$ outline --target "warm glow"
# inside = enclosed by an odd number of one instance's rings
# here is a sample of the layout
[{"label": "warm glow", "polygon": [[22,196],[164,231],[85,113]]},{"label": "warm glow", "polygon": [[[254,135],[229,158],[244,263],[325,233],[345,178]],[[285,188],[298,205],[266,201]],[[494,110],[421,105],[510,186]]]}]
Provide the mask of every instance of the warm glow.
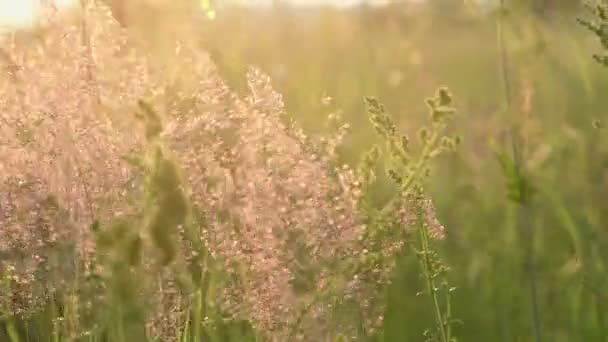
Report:
[{"label": "warm glow", "polygon": [[[40,0],[0,0],[0,31],[7,31],[30,26],[36,21],[40,11]],[[58,9],[70,7],[77,1],[73,0],[54,0],[53,2]]]},{"label": "warm glow", "polygon": [[37,9],[38,5],[36,0],[21,0],[17,1],[13,0],[0,0],[0,29],[13,29],[19,27],[28,26],[32,24],[36,16]]}]

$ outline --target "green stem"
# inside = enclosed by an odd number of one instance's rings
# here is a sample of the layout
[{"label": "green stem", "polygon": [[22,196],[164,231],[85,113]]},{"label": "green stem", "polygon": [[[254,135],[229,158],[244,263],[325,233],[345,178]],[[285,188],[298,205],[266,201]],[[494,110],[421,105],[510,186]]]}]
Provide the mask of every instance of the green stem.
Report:
[{"label": "green stem", "polygon": [[[527,202],[528,198],[523,198],[519,204],[519,226],[525,228],[526,252],[526,265],[529,282],[529,286],[532,309],[532,313],[534,341],[541,342],[541,328],[536,279],[536,268],[534,260],[534,232],[531,223],[531,208]],[[504,19],[506,8],[505,0],[500,0],[499,13],[497,24],[497,36],[499,55],[501,80],[503,87],[506,113],[510,114],[512,105],[512,87],[508,69],[508,57],[504,32]],[[511,126],[511,137],[513,160],[516,166],[523,172],[523,167],[521,155],[521,146],[523,143],[519,137],[516,120],[513,118]]]},{"label": "green stem", "polygon": [[449,334],[446,328],[447,325],[444,318],[439,301],[439,298],[431,268],[431,261],[429,256],[430,252],[428,237],[423,221],[419,218],[419,230],[421,250],[422,257],[421,259],[423,266],[423,272],[426,280],[429,293],[432,297],[438,328],[443,342],[450,342],[448,338]]},{"label": "green stem", "polygon": [[445,325],[446,329],[447,341],[450,342],[452,341],[452,328],[451,330],[452,321],[451,323],[452,318],[451,297],[450,291],[451,292],[450,288],[447,288],[446,291],[446,320]]},{"label": "green stem", "polygon": [[202,289],[198,289],[195,294],[195,306],[193,316],[193,339],[195,341],[202,341],[201,336],[202,313],[203,307]]}]

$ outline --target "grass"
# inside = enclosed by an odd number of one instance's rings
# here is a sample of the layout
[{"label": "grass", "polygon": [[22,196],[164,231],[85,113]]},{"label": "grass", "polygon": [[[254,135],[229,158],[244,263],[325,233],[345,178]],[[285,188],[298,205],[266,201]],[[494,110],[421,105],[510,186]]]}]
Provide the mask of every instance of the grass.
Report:
[{"label": "grass", "polygon": [[[145,25],[123,32],[94,10],[88,16],[91,40],[58,26],[43,32],[48,41],[18,34],[14,45],[2,46],[0,65],[21,67],[2,80],[0,170],[3,174],[0,206],[9,216],[0,219],[0,341],[284,341],[300,339],[315,341],[365,340],[382,341],[605,341],[608,337],[605,297],[608,210],[606,203],[608,152],[605,146],[606,70],[592,56],[601,49],[593,34],[575,21],[585,12],[552,12],[542,18],[520,9],[509,10],[505,16],[478,13],[468,7],[461,11],[357,9],[314,9],[298,11],[282,7],[268,11],[218,8],[215,19],[176,27],[177,10],[163,20],[149,16],[157,34],[146,36]],[[426,103],[421,100],[445,84],[455,93],[454,103],[442,103],[443,92]],[[139,51],[164,49],[148,59],[121,41],[130,34],[143,40],[129,42]],[[180,50],[166,48],[175,37],[182,39]],[[97,64],[84,75],[79,70],[93,59]],[[165,27],[176,28],[174,33],[163,35]],[[253,64],[269,75],[249,70]]]}]

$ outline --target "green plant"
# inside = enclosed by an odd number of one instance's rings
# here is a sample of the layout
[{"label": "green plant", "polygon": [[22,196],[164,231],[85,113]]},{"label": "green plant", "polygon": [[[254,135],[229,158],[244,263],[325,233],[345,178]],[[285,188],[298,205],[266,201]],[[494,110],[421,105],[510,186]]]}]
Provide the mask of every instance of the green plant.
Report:
[{"label": "green plant", "polygon": [[[420,146],[418,154],[410,145],[410,139],[405,135],[400,135],[393,121],[383,105],[373,98],[366,98],[368,110],[371,115],[371,122],[386,145],[388,166],[387,171],[389,177],[398,185],[397,194],[387,205],[380,209],[380,213],[387,216],[380,219],[383,225],[376,228],[371,236],[395,236],[388,229],[395,229],[394,225],[386,224],[396,217],[401,217],[400,225],[413,230],[416,236],[408,239],[419,260],[426,289],[425,293],[430,296],[437,327],[424,333],[427,341],[455,342],[452,327],[458,321],[453,317],[450,297],[455,288],[450,286],[447,277],[448,268],[443,262],[433,247],[432,241],[443,238],[443,228],[435,217],[435,209],[422,190],[425,180],[431,173],[430,162],[443,153],[453,151],[460,143],[461,138],[445,135],[445,131],[455,110],[452,106],[452,96],[446,88],[440,88],[434,97],[427,99],[426,103],[429,109],[430,125],[419,130],[418,137]],[[379,158],[376,146],[368,154],[364,160],[361,173],[368,184],[371,179],[373,162]]]},{"label": "green plant", "polygon": [[532,226],[533,215],[531,202],[534,189],[524,168],[525,156],[523,155],[524,141],[522,130],[524,123],[517,121],[512,103],[513,96],[510,75],[508,53],[504,32],[505,18],[508,11],[505,0],[500,0],[499,13],[497,21],[497,30],[500,59],[500,76],[504,96],[505,112],[512,117],[509,129],[510,149],[511,154],[500,151],[495,147],[495,154],[501,166],[505,178],[508,198],[516,204],[518,209],[517,215],[518,219],[518,224],[521,228],[522,232],[520,241],[523,242],[526,253],[526,264],[530,293],[534,338],[535,342],[541,342],[541,324],[537,283],[537,270],[534,246],[535,232]]},{"label": "green plant", "polygon": [[[594,1],[586,1],[585,4],[588,10],[594,18],[592,19],[577,18],[577,21],[583,26],[596,35],[600,42],[603,49],[608,49],[608,3],[602,0],[596,0]],[[608,56],[603,54],[594,54],[593,57],[599,63],[604,66],[608,66]]]}]

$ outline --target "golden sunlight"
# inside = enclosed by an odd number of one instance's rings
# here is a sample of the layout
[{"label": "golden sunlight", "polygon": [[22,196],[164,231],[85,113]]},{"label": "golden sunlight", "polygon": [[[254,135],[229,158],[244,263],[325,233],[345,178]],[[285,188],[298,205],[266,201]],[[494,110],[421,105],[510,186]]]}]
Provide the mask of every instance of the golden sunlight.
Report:
[{"label": "golden sunlight", "polygon": [[[42,0],[0,0],[0,32],[7,31],[28,27],[34,24],[38,17],[40,11]],[[76,0],[52,0],[51,2],[60,9],[69,7],[75,4]]]},{"label": "golden sunlight", "polygon": [[38,5],[37,6],[37,1],[31,0],[13,1],[15,0],[0,0],[0,30],[8,30],[31,25],[35,19]]}]

